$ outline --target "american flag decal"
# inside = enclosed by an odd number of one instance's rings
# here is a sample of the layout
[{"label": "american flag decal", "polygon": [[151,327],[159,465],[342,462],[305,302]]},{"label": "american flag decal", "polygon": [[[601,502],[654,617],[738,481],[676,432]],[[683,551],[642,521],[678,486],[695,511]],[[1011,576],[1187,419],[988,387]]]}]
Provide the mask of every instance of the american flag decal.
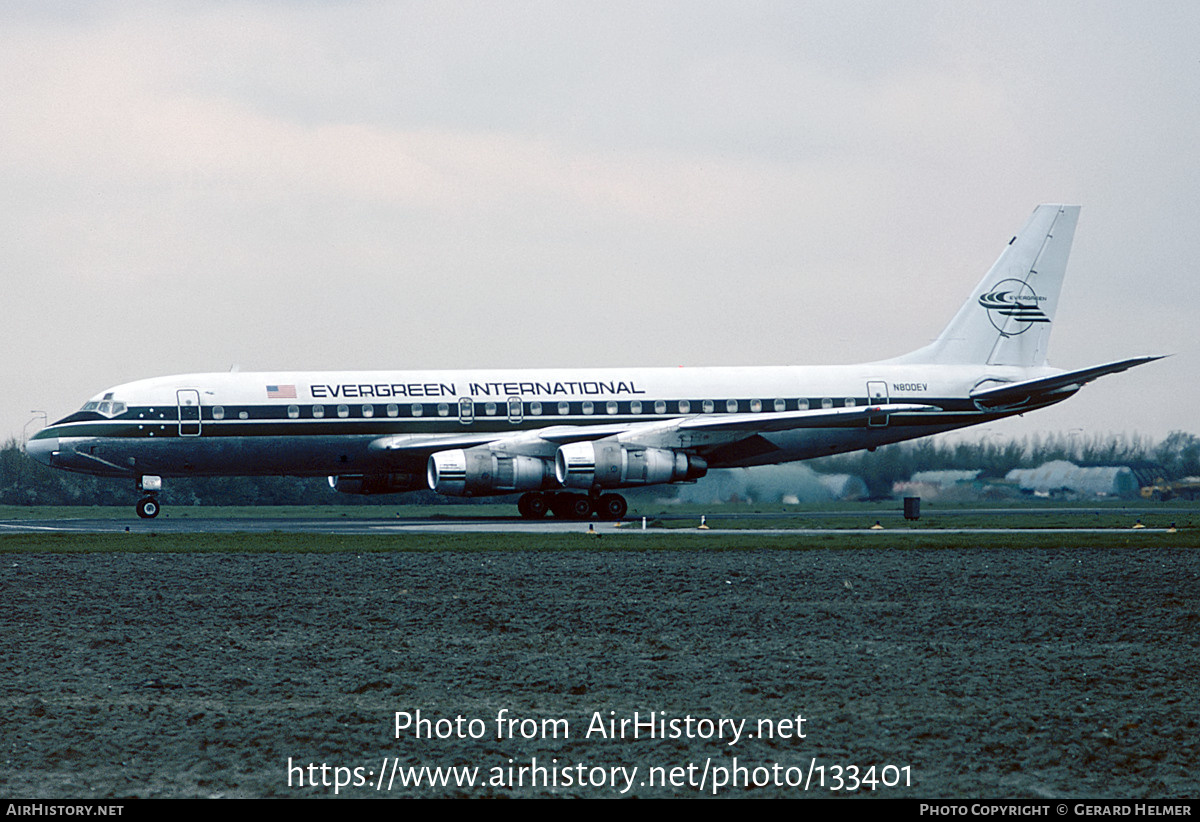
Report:
[{"label": "american flag decal", "polygon": [[295,385],[266,385],[267,398],[284,399],[293,399],[297,398],[296,388]]}]

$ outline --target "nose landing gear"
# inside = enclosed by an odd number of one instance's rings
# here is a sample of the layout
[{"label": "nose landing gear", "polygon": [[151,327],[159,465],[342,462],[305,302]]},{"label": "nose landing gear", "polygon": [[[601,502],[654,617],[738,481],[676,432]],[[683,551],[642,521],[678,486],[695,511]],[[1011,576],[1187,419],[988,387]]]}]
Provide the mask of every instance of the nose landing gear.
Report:
[{"label": "nose landing gear", "polygon": [[144,519],[155,518],[161,510],[161,506],[157,499],[157,495],[162,489],[161,476],[145,475],[140,478],[137,484],[137,491],[147,494],[135,504],[136,515]]},{"label": "nose landing gear", "polygon": [[148,496],[139,500],[136,504],[136,511],[139,517],[144,518],[152,518],[156,517],[160,509],[158,501],[153,496]]}]

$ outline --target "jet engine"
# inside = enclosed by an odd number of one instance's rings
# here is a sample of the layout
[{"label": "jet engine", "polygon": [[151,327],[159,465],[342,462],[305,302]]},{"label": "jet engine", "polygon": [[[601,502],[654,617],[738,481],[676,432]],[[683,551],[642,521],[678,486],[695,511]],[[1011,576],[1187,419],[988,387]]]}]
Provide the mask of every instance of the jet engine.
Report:
[{"label": "jet engine", "polygon": [[425,489],[418,475],[410,473],[392,473],[388,474],[364,475],[347,475],[329,476],[328,481],[331,488],[340,493],[365,495],[398,493]]},{"label": "jet engine", "polygon": [[613,442],[580,442],[561,446],[556,453],[555,470],[557,480],[562,486],[589,489],[596,485],[602,488],[615,488],[695,480],[707,474],[707,463],[700,457],[669,449],[628,446]]},{"label": "jet engine", "polygon": [[513,456],[497,453],[486,447],[480,448],[448,450],[435,453],[429,458],[427,465],[427,486],[438,493],[453,496],[481,496],[538,490],[551,484],[552,470],[548,460],[527,456]]}]

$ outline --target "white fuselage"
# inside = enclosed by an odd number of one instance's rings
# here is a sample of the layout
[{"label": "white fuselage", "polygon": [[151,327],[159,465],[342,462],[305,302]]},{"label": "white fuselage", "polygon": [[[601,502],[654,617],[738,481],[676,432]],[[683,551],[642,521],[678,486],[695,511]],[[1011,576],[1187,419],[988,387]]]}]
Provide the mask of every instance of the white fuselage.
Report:
[{"label": "white fuselage", "polygon": [[[516,451],[552,459],[555,446],[538,444],[537,430],[561,426],[631,425],[689,417],[831,409],[890,403],[937,405],[938,413],[892,414],[863,425],[798,428],[757,434],[750,445],[699,432],[672,445],[705,454],[710,468],[776,463],[877,446],[995,419],[1005,414],[978,410],[967,395],[983,381],[1012,382],[1054,373],[1055,369],[1000,366],[873,363],[848,366],[329,372],[213,373],[172,376],[125,383],[97,394],[80,411],[43,430],[30,443],[31,452],[64,469],[109,476],[320,475],[418,472],[435,444],[505,437],[517,440]],[[424,449],[404,449],[406,442],[428,444]]]}]

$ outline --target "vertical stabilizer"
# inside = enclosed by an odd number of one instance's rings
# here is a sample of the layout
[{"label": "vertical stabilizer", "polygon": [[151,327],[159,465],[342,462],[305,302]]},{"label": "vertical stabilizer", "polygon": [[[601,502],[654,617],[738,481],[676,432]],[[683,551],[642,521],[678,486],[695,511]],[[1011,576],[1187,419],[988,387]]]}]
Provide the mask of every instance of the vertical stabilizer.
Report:
[{"label": "vertical stabilizer", "polygon": [[1073,205],[1039,205],[1020,232],[1012,240],[940,336],[930,345],[899,358],[898,362],[1009,365],[1031,367],[1045,365],[1050,335],[1080,207]]}]

